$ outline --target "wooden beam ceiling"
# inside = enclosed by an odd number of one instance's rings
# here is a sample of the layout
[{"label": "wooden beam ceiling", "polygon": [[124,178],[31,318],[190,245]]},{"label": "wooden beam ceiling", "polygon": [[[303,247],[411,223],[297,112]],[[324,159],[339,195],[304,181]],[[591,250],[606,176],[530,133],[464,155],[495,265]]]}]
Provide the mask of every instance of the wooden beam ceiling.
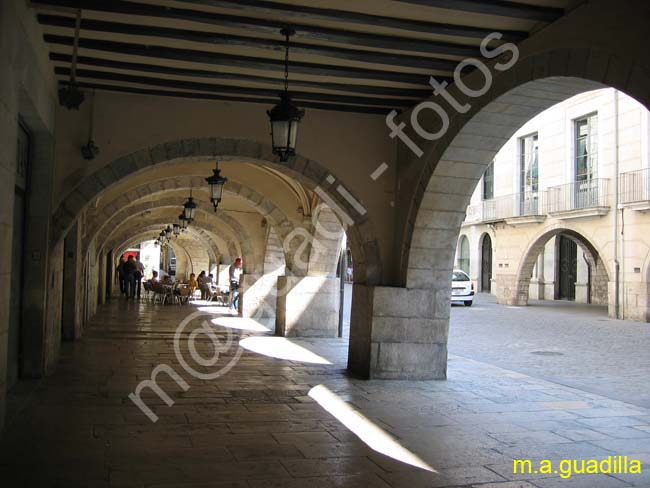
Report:
[{"label": "wooden beam ceiling", "polygon": [[[51,47],[50,56],[58,79],[64,84],[69,78],[76,10],[82,8],[77,76],[86,88],[152,95],[274,104],[283,85],[284,42],[279,30],[289,24],[297,31],[290,44],[290,89],[300,106],[366,113],[382,113],[411,106],[430,94],[429,76],[449,82],[458,63],[468,57],[479,57],[478,41],[496,30],[503,35],[502,41],[521,41],[533,30],[560,17],[564,13],[561,8],[544,6],[550,0],[531,0],[527,3],[502,0],[381,0],[349,6],[336,0],[325,0],[319,5],[263,0],[166,0],[161,4],[122,0],[30,0],[39,11],[38,20],[45,30],[44,39]],[[563,0],[551,0],[552,5],[564,5]]]}]

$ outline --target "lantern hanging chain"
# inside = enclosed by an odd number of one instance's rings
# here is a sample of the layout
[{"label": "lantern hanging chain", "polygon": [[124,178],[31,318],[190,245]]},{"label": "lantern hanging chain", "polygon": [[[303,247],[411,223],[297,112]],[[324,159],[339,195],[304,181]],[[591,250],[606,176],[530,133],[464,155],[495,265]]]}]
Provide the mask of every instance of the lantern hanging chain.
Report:
[{"label": "lantern hanging chain", "polygon": [[81,23],[81,18],[82,10],[78,8],[75,23],[75,30],[73,44],[72,62],[71,71],[71,81],[73,84],[76,80],[76,74],[77,60],[79,40],[80,29]]},{"label": "lantern hanging chain", "polygon": [[285,93],[288,93],[289,83],[289,50],[290,34],[287,28],[285,32],[285,38],[286,42],[285,51],[285,71],[284,76],[285,78],[284,83]]},{"label": "lantern hanging chain", "polygon": [[92,93],[92,95],[90,109],[89,133],[89,140],[93,140],[94,124],[94,115],[95,95],[95,91],[93,88]]}]

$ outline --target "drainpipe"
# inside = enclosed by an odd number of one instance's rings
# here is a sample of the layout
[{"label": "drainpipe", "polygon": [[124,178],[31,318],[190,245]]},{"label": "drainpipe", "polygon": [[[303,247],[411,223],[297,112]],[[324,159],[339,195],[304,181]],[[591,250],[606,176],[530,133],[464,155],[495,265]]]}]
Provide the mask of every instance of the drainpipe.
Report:
[{"label": "drainpipe", "polygon": [[614,254],[615,276],[615,317],[620,319],[620,281],[619,277],[620,273],[620,264],[618,258],[618,229],[619,223],[618,218],[619,196],[619,109],[618,104],[619,100],[618,95],[618,91],[614,88],[614,112],[615,128],[614,132],[615,148],[615,206],[614,239]]},{"label": "drainpipe", "polygon": [[624,208],[621,208],[621,262],[623,263],[622,276],[622,281],[623,285],[621,288],[621,301],[623,305],[621,308],[621,318],[625,320],[625,289],[624,285],[625,281],[625,265],[624,267],[625,259],[625,250],[624,229],[625,225],[624,220]]}]

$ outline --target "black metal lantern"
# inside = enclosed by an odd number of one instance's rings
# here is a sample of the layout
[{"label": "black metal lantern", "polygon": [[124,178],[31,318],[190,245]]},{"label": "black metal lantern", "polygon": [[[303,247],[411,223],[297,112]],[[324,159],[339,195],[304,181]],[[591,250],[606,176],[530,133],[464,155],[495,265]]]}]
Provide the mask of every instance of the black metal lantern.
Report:
[{"label": "black metal lantern", "polygon": [[271,129],[273,153],[279,156],[282,162],[288,161],[288,158],[295,155],[295,151],[299,124],[304,114],[304,110],[300,109],[292,103],[290,94],[288,89],[289,65],[289,41],[291,36],[295,34],[294,30],[290,28],[284,28],[281,32],[285,37],[286,41],[285,54],[285,73],[284,92],[280,94],[280,103],[267,112],[271,123]]},{"label": "black metal lantern", "polygon": [[165,234],[167,239],[170,240],[172,236],[173,232],[173,231],[172,227],[168,225],[165,229],[164,232]]},{"label": "black metal lantern", "polygon": [[154,244],[155,247],[159,247],[160,245],[160,241],[157,239],[155,239]]},{"label": "black metal lantern", "polygon": [[173,232],[174,236],[178,237],[179,236],[181,231],[180,226],[180,224],[176,223],[174,223],[173,226]]},{"label": "black metal lantern", "polygon": [[160,232],[159,237],[159,241],[161,245],[163,245],[165,244],[167,239],[165,231],[164,230]]},{"label": "black metal lantern", "polygon": [[220,175],[220,170],[218,166],[218,162],[216,162],[216,166],[213,171],[213,175],[206,178],[205,179],[210,186],[210,200],[213,205],[215,213],[217,210],[218,206],[222,199],[223,190],[224,186],[228,179]]},{"label": "black metal lantern", "polygon": [[184,217],[187,222],[190,223],[194,220],[195,215],[197,206],[193,200],[191,190],[190,195],[188,199],[183,206],[184,208],[183,213],[184,211]]},{"label": "black metal lantern", "polygon": [[184,231],[186,230],[188,226],[188,222],[185,218],[184,213],[181,213],[178,218],[179,220],[180,231]]}]

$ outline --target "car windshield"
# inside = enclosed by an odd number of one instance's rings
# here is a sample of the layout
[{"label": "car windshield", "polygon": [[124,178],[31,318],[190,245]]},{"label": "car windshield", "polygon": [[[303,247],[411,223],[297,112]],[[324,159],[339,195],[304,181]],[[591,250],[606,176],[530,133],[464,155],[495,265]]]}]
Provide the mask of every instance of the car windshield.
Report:
[{"label": "car windshield", "polygon": [[452,281],[469,281],[469,278],[464,272],[460,271],[454,271],[452,275]]}]

